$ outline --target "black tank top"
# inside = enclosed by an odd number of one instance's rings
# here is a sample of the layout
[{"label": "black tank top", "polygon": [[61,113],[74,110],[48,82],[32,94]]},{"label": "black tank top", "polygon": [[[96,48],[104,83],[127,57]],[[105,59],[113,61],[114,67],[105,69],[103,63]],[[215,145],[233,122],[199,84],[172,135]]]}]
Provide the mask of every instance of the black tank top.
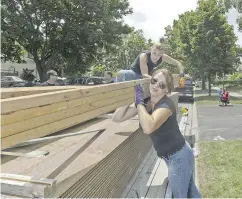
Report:
[{"label": "black tank top", "polygon": [[185,144],[185,140],[183,136],[180,131],[176,117],[176,108],[174,103],[169,97],[165,96],[154,108],[154,111],[159,108],[167,108],[171,109],[173,113],[172,114],[159,128],[152,133],[150,135],[154,147],[159,157],[165,157],[171,154],[173,154],[180,150]]},{"label": "black tank top", "polygon": [[136,73],[140,75],[141,75],[140,62],[140,56],[143,52],[144,53],[147,55],[147,60],[148,60],[147,64],[148,68],[148,74],[151,75],[154,69],[161,63],[162,63],[162,57],[155,63],[152,62],[151,57],[151,51],[142,51],[135,60],[131,66],[131,70],[132,70]]}]

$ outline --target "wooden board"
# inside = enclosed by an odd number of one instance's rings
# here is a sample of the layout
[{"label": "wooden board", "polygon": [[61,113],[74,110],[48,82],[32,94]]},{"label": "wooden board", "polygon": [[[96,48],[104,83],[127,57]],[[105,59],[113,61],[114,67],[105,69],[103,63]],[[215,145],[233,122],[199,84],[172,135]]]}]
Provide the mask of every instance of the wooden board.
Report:
[{"label": "wooden board", "polygon": [[2,129],[1,138],[7,137],[12,135],[32,129],[61,120],[67,118],[97,109],[108,105],[117,102],[131,98],[134,96],[132,87],[131,89],[127,90],[122,91],[123,95],[116,95],[119,93],[115,92],[114,91],[113,96],[101,94],[101,98],[99,95],[92,96],[93,98],[88,101],[89,100],[79,100],[82,104],[81,106],[77,106],[48,114],[37,117],[33,117],[30,119],[2,126]]},{"label": "wooden board", "polygon": [[[149,146],[144,141],[143,136],[147,136],[143,134],[140,134],[133,137],[131,132],[122,129],[125,123],[130,122],[128,126],[136,126],[132,128],[138,128],[138,121],[127,121],[120,124],[116,124],[112,128],[110,123],[106,122],[111,120],[105,120],[104,125],[110,128],[110,130],[105,132],[97,140],[78,156],[60,173],[57,176],[52,174],[51,175],[56,176],[59,188],[57,193],[53,197],[65,196],[72,197],[118,197],[121,190],[127,184],[127,180],[132,177],[132,173],[136,170],[137,165],[137,161],[141,161],[142,157],[145,152],[144,148]],[[12,161],[2,165],[2,170],[7,171],[11,169],[17,172],[23,172],[27,175],[28,172],[36,175],[40,174],[36,168],[40,168],[40,165],[46,165],[45,170],[42,166],[44,172],[42,174],[46,175],[47,171],[51,164],[52,159],[44,159],[48,157],[43,157],[42,161],[36,158],[30,161],[25,161],[20,158],[16,161]],[[61,146],[55,144],[55,151],[61,147],[68,150],[77,140],[73,138],[67,138],[57,141],[59,144],[61,140]],[[135,138],[134,142],[125,142],[125,144],[119,144],[127,140],[130,138]],[[24,168],[24,171],[19,168],[11,168],[11,165],[20,167]],[[66,191],[67,186],[72,190]],[[57,155],[62,151],[56,151]],[[150,142],[149,138],[146,142]],[[62,161],[60,157],[58,161]],[[95,129],[98,128],[95,124]],[[46,163],[47,161],[51,163],[46,164]],[[60,125],[63,122],[59,122]],[[110,175],[111,172],[114,175]]]},{"label": "wooden board", "polygon": [[147,183],[154,168],[156,168],[158,158],[155,151],[153,147],[152,147],[151,151],[152,153],[149,158],[145,163],[144,161],[144,165],[142,168],[140,173],[136,176],[134,181],[130,187],[128,192],[126,193],[124,197],[127,198],[141,198],[145,197],[149,188],[147,185]]},{"label": "wooden board", "polygon": [[155,170],[155,174],[151,180],[151,183],[147,186],[149,186],[148,191],[146,197],[149,198],[163,198],[165,195],[166,190],[168,181],[168,169],[164,160],[162,159],[161,158],[160,163],[156,171]]},{"label": "wooden board", "polygon": [[[8,173],[12,173],[31,176],[31,174],[29,174],[25,173],[25,171],[36,166],[40,164],[45,164],[45,163],[48,159],[51,160],[57,155],[58,155],[68,149],[72,149],[70,148],[76,146],[77,142],[80,146],[82,146],[92,138],[97,132],[96,130],[95,132],[87,134],[77,135],[74,137],[67,137],[57,140],[53,140],[45,143],[41,143],[17,148],[14,148],[8,149],[8,151],[25,153],[30,153],[35,150],[48,151],[50,152],[48,156],[44,156],[39,158],[23,158],[19,157],[12,160],[8,160],[5,156],[2,156],[2,164],[1,166],[2,172]],[[92,124],[94,123],[90,122],[86,122],[88,123],[83,125],[82,124],[62,131],[61,133],[55,133],[59,135],[64,135],[67,133],[73,133],[84,132],[83,128],[84,129],[85,129],[87,124],[93,125]],[[61,158],[60,161],[62,161]],[[18,167],[15,166],[18,165]],[[97,120],[96,123],[98,122]]]},{"label": "wooden board", "polygon": [[137,131],[131,135],[110,154],[100,162],[82,178],[70,189],[60,196],[68,199],[69,197],[76,198],[100,198],[107,197],[118,198],[132,176],[135,171],[138,167],[142,160],[149,150],[151,146],[151,141],[149,137],[140,131]]},{"label": "wooden board", "polygon": [[32,177],[28,176],[1,173],[1,193],[6,194],[14,195],[22,197],[28,197],[33,198],[31,197],[38,198],[42,198],[46,197],[55,191],[56,187],[56,180],[48,179],[33,180]]},{"label": "wooden board", "polygon": [[51,104],[45,106],[35,107],[14,112],[10,113],[7,115],[2,115],[1,121],[2,123],[1,124],[2,126],[14,123],[21,121],[23,121],[37,117],[43,116],[49,114],[60,111],[76,107],[81,106],[85,104],[88,104],[109,98],[113,98],[117,96],[121,96],[123,92],[123,94],[133,93],[133,88],[132,87],[113,91],[109,92],[106,92],[95,95],[85,97],[72,100],[68,101],[59,102]]},{"label": "wooden board", "polygon": [[22,142],[28,140],[36,138],[45,136],[56,132],[61,130],[78,124],[91,119],[108,112],[116,109],[117,108],[133,102],[134,101],[133,97],[106,106],[87,112],[86,113],[77,115],[61,120],[45,125],[26,131],[13,135],[3,138],[1,148],[2,150],[14,145]]},{"label": "wooden board", "polygon": [[[12,112],[29,108],[47,105],[63,101],[68,101],[73,99],[77,99],[82,97],[94,95],[100,93],[112,91],[124,88],[133,87],[137,84],[137,81],[131,81],[127,82],[115,83],[111,85],[103,85],[87,88],[79,89],[74,89],[55,92],[51,92],[47,93],[20,97],[6,99],[2,99],[1,102],[2,109],[1,110],[1,114],[4,115],[8,114]],[[149,79],[143,79],[145,80],[140,80],[138,81],[142,83],[148,85],[150,81]]]},{"label": "wooden board", "polygon": [[[111,153],[114,149],[131,135],[138,127],[138,121],[127,121],[120,124],[114,123],[110,120],[105,120],[87,128],[83,129],[84,131],[107,127],[109,128],[71,163],[56,177],[58,183],[57,188],[58,194],[63,193],[68,186],[71,186],[97,164],[101,160]],[[2,171],[7,172],[11,172],[35,176],[36,178],[40,177],[40,178],[50,174],[52,169],[56,166],[57,167],[63,160],[60,158],[62,154],[67,153],[64,151],[69,150],[70,157],[74,152],[74,147],[78,148],[77,147],[84,143],[84,137],[81,142],[80,138],[83,136],[92,136],[87,134],[85,135],[65,138],[54,142],[50,145],[47,145],[41,148],[41,150],[48,150],[51,152],[48,156],[40,158],[33,158],[29,159],[18,158],[2,165]],[[55,158],[59,154],[59,159]],[[81,126],[76,129],[77,130],[83,125],[78,125]],[[53,162],[54,158],[56,160]],[[18,164],[18,167],[15,165]],[[53,196],[54,199],[56,196]]]},{"label": "wooden board", "polygon": [[30,95],[42,93],[45,93],[54,91],[72,89],[77,88],[77,86],[38,86],[40,87],[34,86],[36,87],[25,87],[7,88],[1,88],[1,99],[3,99],[15,97]]},{"label": "wooden board", "polygon": [[50,153],[47,151],[41,151],[35,150],[37,151],[33,151],[28,153],[21,153],[2,151],[0,152],[2,156],[3,155],[7,156],[22,157],[30,158],[33,157],[40,157],[48,155]]}]

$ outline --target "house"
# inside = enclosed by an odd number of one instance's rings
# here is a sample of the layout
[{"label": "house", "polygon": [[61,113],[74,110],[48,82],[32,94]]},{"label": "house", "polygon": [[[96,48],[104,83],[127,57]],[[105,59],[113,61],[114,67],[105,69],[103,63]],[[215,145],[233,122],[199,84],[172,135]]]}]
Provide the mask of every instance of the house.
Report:
[{"label": "house", "polygon": [[39,78],[39,75],[37,70],[36,65],[31,55],[30,54],[26,54],[24,57],[26,63],[20,63],[22,64],[11,62],[10,61],[4,62],[5,61],[1,60],[1,76],[5,76],[10,75],[19,76],[22,74],[23,70],[24,69],[28,68],[30,70],[34,70],[33,74],[34,74],[36,78]]}]

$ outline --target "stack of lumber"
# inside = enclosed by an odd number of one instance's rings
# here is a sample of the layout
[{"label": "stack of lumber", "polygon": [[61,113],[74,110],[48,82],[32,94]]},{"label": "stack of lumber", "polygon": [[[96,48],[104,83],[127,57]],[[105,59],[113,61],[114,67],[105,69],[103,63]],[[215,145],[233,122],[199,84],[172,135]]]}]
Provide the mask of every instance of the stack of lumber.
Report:
[{"label": "stack of lumber", "polygon": [[[104,181],[114,177],[119,179],[119,181],[112,181],[112,186],[108,185],[114,189],[112,194],[117,194],[122,191],[122,187],[127,183],[133,171],[139,163],[148,149],[151,145],[149,137],[137,130],[139,126],[137,121],[131,120],[120,124],[114,123],[109,119],[103,120],[99,119],[94,121],[90,121],[86,123],[78,125],[67,130],[62,131],[61,134],[100,129],[107,127],[105,131],[100,133],[96,132],[64,138],[50,142],[31,145],[18,148],[13,148],[8,151],[26,153],[39,150],[44,151],[48,151],[49,155],[41,157],[34,157],[30,158],[20,157],[14,159],[10,159],[6,156],[2,156],[2,162],[1,169],[3,173],[9,173],[27,176],[31,176],[32,179],[40,179],[44,178],[51,179],[57,179],[56,192],[49,196],[53,198],[60,197],[64,194],[73,194],[78,195],[78,191],[85,191],[86,187],[90,187],[95,185],[98,192],[90,193],[89,191],[94,191],[94,189],[87,191],[86,195],[95,194],[101,194],[102,189],[97,188],[105,185]],[[122,173],[122,177],[117,178]]]},{"label": "stack of lumber", "polygon": [[[70,127],[86,121],[125,105],[134,102],[134,86],[137,84],[134,80],[129,82],[117,83],[111,85],[99,85],[101,86],[78,88],[65,90],[32,95],[10,98],[1,100],[1,114],[2,118],[1,121],[2,135],[1,133],[2,144],[1,149],[5,149],[12,146],[27,140],[45,136]],[[143,84],[146,91],[146,96],[150,96],[148,90],[149,84],[149,79],[139,81]]]},{"label": "stack of lumber", "polygon": [[[109,85],[103,85],[92,87],[77,88],[40,94],[5,99],[1,100],[2,106],[2,133],[1,137],[2,141],[2,150],[9,153],[27,154],[16,157],[10,157],[2,154],[1,172],[14,175],[29,176],[32,181],[43,179],[48,179],[56,181],[56,191],[42,196],[51,198],[98,197],[120,197],[123,191],[144,158],[150,150],[152,146],[151,139],[140,130],[138,120],[129,120],[120,124],[114,123],[109,119],[101,119],[96,117],[109,112],[119,107],[134,102],[134,91],[135,81],[126,82]],[[35,138],[41,139],[44,135],[47,141],[19,147],[13,147],[14,145],[23,143]],[[149,86],[149,80],[140,80],[144,86],[146,97],[149,96],[148,88]],[[178,99],[178,95],[174,94],[170,97],[177,103]],[[59,139],[48,139],[49,134],[60,137]],[[35,156],[32,154],[41,154],[38,152],[43,152],[44,156]],[[72,133],[76,136],[61,137]],[[26,190],[24,185],[19,185],[24,192]],[[35,193],[34,187],[31,187],[31,192]],[[25,196],[16,194],[15,196],[20,197]],[[87,131],[91,133],[80,134]]]},{"label": "stack of lumber", "polygon": [[31,95],[36,94],[51,92],[56,91],[71,89],[77,88],[77,86],[49,86],[39,87],[35,86],[37,87],[25,87],[7,88],[1,88],[1,99],[3,99],[15,97]]}]

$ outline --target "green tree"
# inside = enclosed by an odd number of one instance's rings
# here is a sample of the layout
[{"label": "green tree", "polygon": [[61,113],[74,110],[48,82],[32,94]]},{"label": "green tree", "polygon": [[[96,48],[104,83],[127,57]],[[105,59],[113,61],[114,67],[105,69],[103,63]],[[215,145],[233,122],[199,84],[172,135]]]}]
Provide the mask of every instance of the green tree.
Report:
[{"label": "green tree", "polygon": [[239,31],[241,31],[242,33],[242,0],[224,0],[224,4],[227,10],[227,11],[232,8],[234,8],[240,13],[237,19],[237,22],[239,26]]},{"label": "green tree", "polygon": [[29,82],[32,82],[35,78],[35,76],[33,74],[34,70],[30,70],[27,68],[25,69],[23,69],[23,71],[21,75],[20,74],[21,79],[25,80]]},{"label": "green tree", "polygon": [[91,71],[92,76],[96,76],[103,77],[105,72],[106,71],[105,66],[101,65],[96,65],[96,67],[95,65]]},{"label": "green tree", "polygon": [[167,35],[166,36],[170,47],[174,56],[178,56],[183,62],[186,68],[185,69],[194,76],[202,78],[203,80],[203,90],[205,87],[205,75],[208,75],[209,85],[209,94],[211,94],[211,81],[216,74],[220,76],[233,72],[235,68],[235,64],[238,60],[238,56],[236,43],[237,39],[233,31],[233,27],[228,24],[226,18],[226,12],[225,8],[221,2],[216,0],[199,0],[197,9],[195,11],[187,12],[179,16],[179,19],[174,21],[172,28],[167,27],[166,31]]},{"label": "green tree", "polygon": [[99,58],[98,64],[104,65],[107,71],[108,70],[116,71],[120,69],[129,69],[130,65],[131,65],[142,50],[148,50],[151,48],[152,44],[152,40],[146,40],[143,34],[143,30],[135,30],[133,29],[131,33],[128,35],[124,35],[122,40],[122,44],[119,46],[115,46],[115,47],[112,52],[108,52],[104,50],[104,51],[100,53],[101,55]]},{"label": "green tree", "polygon": [[7,38],[3,36],[2,35],[1,42],[1,58],[4,62],[9,61],[19,63],[25,63],[25,60],[23,59],[24,53],[24,49],[18,44],[17,44],[15,40],[8,37]]},{"label": "green tree", "polygon": [[[111,51],[113,45],[119,45],[122,40],[122,35],[130,32],[130,28],[123,23],[122,17],[132,12],[128,0],[75,0],[17,0],[2,0],[1,12],[2,12],[1,22],[2,26],[2,34],[6,39],[6,41],[15,41],[20,45],[28,52],[33,55],[41,81],[45,81],[47,77],[46,72],[54,66],[63,66],[68,73],[75,73],[78,71],[86,71],[94,61],[98,49],[102,48]],[[4,51],[7,56],[12,52]],[[8,45],[11,46],[15,43],[13,42]],[[62,63],[59,62],[61,57]]]}]

